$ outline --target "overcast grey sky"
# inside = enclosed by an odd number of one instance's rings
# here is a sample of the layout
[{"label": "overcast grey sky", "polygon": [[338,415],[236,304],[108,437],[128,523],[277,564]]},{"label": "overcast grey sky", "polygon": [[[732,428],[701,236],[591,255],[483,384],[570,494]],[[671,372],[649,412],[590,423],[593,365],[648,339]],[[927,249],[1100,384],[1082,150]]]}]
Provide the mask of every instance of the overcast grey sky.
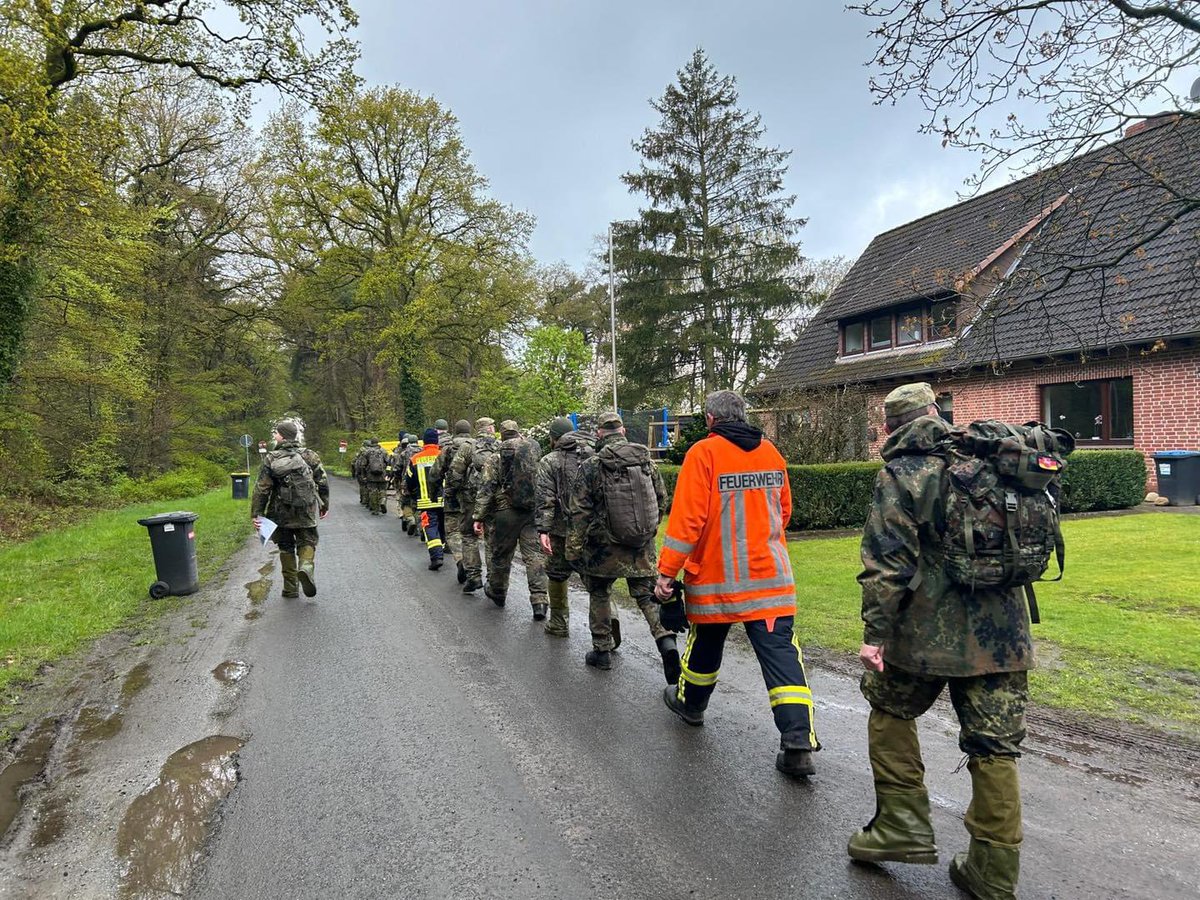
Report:
[{"label": "overcast grey sky", "polygon": [[953,202],[977,159],[963,151],[943,150],[935,137],[916,134],[922,113],[918,107],[875,107],[867,88],[866,62],[874,52],[864,17],[845,11],[838,0],[606,0],[459,0],[443,3],[358,0],[362,54],[359,70],[369,85],[394,84],[430,95],[456,114],[476,166],[490,180],[495,198],[533,213],[538,222],[531,249],[539,262],[586,266],[596,237],[613,220],[633,217],[642,199],[627,192],[619,177],[638,163],[629,143],[658,120],[647,101],[660,95],[695,48],[703,47],[719,71],[737,78],[742,108],[761,113],[768,143],[793,151],[786,188],[797,195],[795,213],[810,220],[800,234],[806,256],[859,255],[874,234]]}]

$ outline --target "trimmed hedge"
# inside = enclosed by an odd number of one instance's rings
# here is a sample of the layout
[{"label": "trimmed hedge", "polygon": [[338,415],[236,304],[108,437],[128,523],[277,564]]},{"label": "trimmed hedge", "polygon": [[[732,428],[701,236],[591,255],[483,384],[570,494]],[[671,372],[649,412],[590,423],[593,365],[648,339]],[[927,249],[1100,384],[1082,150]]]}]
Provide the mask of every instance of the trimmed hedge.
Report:
[{"label": "trimmed hedge", "polygon": [[1141,452],[1133,450],[1080,450],[1070,455],[1064,479],[1063,512],[1081,512],[1130,508],[1142,502],[1146,492],[1147,473],[1145,459]]},{"label": "trimmed hedge", "polygon": [[[789,528],[793,530],[816,530],[862,527],[872,498],[875,477],[882,465],[881,461],[788,466],[793,508]],[[1140,504],[1145,494],[1146,470],[1143,455],[1136,451],[1091,450],[1071,454],[1064,483],[1063,506],[1064,513],[1128,508]],[[660,464],[658,468],[667,489],[668,499],[673,495],[680,466]]]},{"label": "trimmed hedge", "polygon": [[[859,527],[864,523],[872,496],[875,477],[883,463],[876,461],[787,466],[792,496],[792,516],[788,527],[793,530],[814,530]],[[670,498],[674,492],[680,466],[661,464],[659,468]]]}]

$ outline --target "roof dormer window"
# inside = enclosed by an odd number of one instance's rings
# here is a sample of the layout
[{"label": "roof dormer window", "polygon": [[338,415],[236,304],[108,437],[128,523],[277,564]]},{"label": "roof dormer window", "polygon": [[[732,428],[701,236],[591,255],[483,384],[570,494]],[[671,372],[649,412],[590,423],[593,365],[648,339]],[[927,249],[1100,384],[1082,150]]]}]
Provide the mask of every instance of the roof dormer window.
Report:
[{"label": "roof dormer window", "polygon": [[917,305],[910,305],[891,310],[882,311],[870,317],[847,321],[840,323],[841,358],[901,348],[917,347],[922,344],[945,340],[953,337],[957,329],[957,298],[950,298]]}]

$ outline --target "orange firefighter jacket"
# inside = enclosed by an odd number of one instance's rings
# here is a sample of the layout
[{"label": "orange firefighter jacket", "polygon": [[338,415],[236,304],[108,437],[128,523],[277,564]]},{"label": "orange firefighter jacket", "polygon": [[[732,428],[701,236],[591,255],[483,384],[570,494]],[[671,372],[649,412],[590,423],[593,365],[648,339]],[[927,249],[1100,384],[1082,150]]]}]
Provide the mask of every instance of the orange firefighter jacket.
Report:
[{"label": "orange firefighter jacket", "polygon": [[416,506],[418,510],[443,508],[442,487],[440,480],[435,481],[431,476],[431,470],[440,452],[438,444],[426,444],[412,456],[406,473],[409,490],[416,498]]},{"label": "orange firefighter jacket", "polygon": [[688,619],[695,623],[725,623],[768,619],[795,614],[795,590],[784,530],[791,513],[790,486],[784,459],[769,441],[763,440],[755,450],[746,451],[721,436],[712,433],[689,449],[679,473],[658,568],[661,574],[673,578],[683,568]]}]

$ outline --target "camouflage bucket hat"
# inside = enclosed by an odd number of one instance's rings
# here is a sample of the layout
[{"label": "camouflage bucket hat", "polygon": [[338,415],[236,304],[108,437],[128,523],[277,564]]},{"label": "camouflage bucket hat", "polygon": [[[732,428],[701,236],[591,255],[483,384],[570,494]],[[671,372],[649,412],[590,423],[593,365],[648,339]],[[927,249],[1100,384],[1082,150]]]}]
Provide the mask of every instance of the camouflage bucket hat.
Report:
[{"label": "camouflage bucket hat", "polygon": [[936,398],[929,383],[922,382],[906,384],[896,388],[887,395],[884,401],[885,416],[889,418],[899,417],[916,410],[925,408],[936,403]]},{"label": "camouflage bucket hat", "polygon": [[476,432],[490,431],[494,429],[494,419],[487,417],[478,417],[475,422],[475,428]]},{"label": "camouflage bucket hat", "polygon": [[501,422],[500,427],[501,436],[505,438],[514,437],[519,434],[519,428],[518,423],[514,420],[510,419]]}]

